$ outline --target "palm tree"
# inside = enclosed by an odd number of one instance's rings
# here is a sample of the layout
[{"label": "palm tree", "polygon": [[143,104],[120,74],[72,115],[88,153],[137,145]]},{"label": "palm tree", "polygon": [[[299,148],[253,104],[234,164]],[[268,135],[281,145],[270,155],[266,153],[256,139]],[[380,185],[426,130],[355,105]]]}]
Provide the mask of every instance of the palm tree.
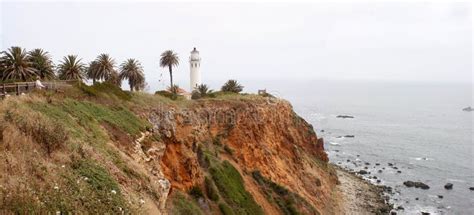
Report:
[{"label": "palm tree", "polygon": [[164,68],[168,67],[170,75],[170,80],[171,84],[170,87],[174,86],[173,85],[172,67],[177,67],[179,64],[179,58],[177,54],[171,50],[167,50],[161,54],[160,65],[160,66]]},{"label": "palm tree", "polygon": [[97,83],[96,82],[96,77],[97,77],[96,73],[97,69],[96,70],[97,64],[97,62],[95,61],[93,61],[89,63],[89,65],[86,69],[86,75],[88,79],[92,79],[93,80],[93,84]]},{"label": "palm tree", "polygon": [[120,80],[128,79],[129,84],[130,88],[130,92],[136,89],[142,89],[142,86],[144,86],[144,71],[142,66],[140,62],[134,59],[128,59],[120,65],[120,72],[119,76]]},{"label": "palm tree", "polygon": [[239,93],[243,90],[243,86],[239,84],[236,80],[229,80],[222,86],[221,91],[226,92]]},{"label": "palm tree", "polygon": [[65,56],[58,66],[58,70],[59,78],[63,80],[76,80],[81,81],[84,79],[85,73],[84,75],[85,66],[81,61],[81,59],[77,59],[77,55],[67,55],[69,56]]},{"label": "palm tree", "polygon": [[53,79],[55,78],[54,67],[51,57],[48,52],[38,48],[33,50],[28,53],[28,60],[32,62],[32,66],[36,69],[37,76],[38,76],[42,79]]},{"label": "palm tree", "polygon": [[33,79],[36,75],[36,70],[33,66],[33,63],[29,61],[28,56],[26,50],[19,47],[12,47],[7,50],[3,52],[3,55],[0,60],[3,68],[3,80],[14,80],[19,79],[25,81]]},{"label": "palm tree", "polygon": [[118,76],[118,75],[115,69],[115,60],[112,58],[107,54],[101,54],[92,62],[91,62],[87,72],[88,78],[92,78],[94,83],[97,80],[104,80],[113,82]]},{"label": "palm tree", "polygon": [[192,99],[197,99],[206,97],[210,94],[211,94],[213,90],[209,90],[209,87],[207,85],[203,84],[199,85],[198,85],[192,93]]},{"label": "palm tree", "polygon": [[114,85],[120,88],[121,86],[121,80],[119,76],[119,73],[115,70],[114,70],[106,77],[105,81]]}]

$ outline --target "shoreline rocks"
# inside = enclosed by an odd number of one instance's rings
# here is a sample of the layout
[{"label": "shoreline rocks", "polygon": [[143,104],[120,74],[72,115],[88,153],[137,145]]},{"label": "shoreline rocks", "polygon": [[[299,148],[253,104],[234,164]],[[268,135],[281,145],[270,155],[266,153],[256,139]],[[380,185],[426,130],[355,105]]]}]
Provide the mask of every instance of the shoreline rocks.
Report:
[{"label": "shoreline rocks", "polygon": [[407,187],[412,188],[410,187],[420,188],[426,190],[430,188],[428,185],[422,182],[406,181],[402,183]]}]

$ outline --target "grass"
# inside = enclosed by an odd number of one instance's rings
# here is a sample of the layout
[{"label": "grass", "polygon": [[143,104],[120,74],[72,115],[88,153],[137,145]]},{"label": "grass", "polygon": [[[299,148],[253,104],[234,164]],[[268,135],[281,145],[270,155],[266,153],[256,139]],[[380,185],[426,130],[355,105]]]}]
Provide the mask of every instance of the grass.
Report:
[{"label": "grass", "polygon": [[220,210],[223,215],[234,215],[234,213],[232,209],[227,205],[224,203],[219,203],[219,205],[218,206]]},{"label": "grass", "polygon": [[290,191],[284,187],[266,178],[258,171],[253,171],[252,174],[253,179],[256,181],[260,188],[265,194],[269,202],[276,204],[285,215],[311,214],[319,214],[319,212],[310,204],[304,199],[297,194]]},{"label": "grass", "polygon": [[145,130],[148,125],[146,121],[140,119],[134,114],[126,108],[122,106],[117,106],[112,108],[86,101],[79,101],[71,99],[66,99],[63,103],[63,109],[70,114],[78,118],[81,124],[88,123],[92,121],[102,122],[106,122],[132,135],[138,135],[141,131]]},{"label": "grass", "polygon": [[215,202],[217,202],[219,199],[219,197],[217,189],[215,185],[212,180],[208,177],[205,177],[204,183],[205,183],[206,194],[209,199]]},{"label": "grass", "polygon": [[171,214],[180,215],[201,215],[203,214],[200,209],[198,205],[193,201],[192,200],[188,200],[183,194],[178,191],[172,198],[173,209]]},{"label": "grass", "polygon": [[107,82],[102,82],[104,83],[97,83],[93,85],[89,86],[84,84],[77,84],[77,87],[81,90],[87,95],[95,97],[108,96],[112,95],[121,100],[129,101],[132,97],[131,93],[129,92],[124,91],[120,88],[112,84]]},{"label": "grass", "polygon": [[88,184],[95,195],[96,199],[100,200],[100,203],[116,212],[118,208],[127,208],[126,203],[122,195],[118,184],[106,169],[98,165],[94,161],[87,159],[83,159],[85,160],[76,161],[72,166],[74,172],[78,175],[85,178],[84,179]]},{"label": "grass", "polygon": [[43,147],[49,156],[55,150],[61,147],[68,139],[68,135],[62,125],[56,121],[51,120],[39,113],[33,111],[23,106],[18,106],[14,109],[7,110],[4,116],[4,120],[7,122],[13,123],[21,132],[30,137]]},{"label": "grass", "polygon": [[242,176],[240,174],[227,160],[223,162],[218,164],[213,165],[209,170],[212,177],[221,195],[229,205],[236,214],[250,214],[254,215],[259,214],[263,214],[263,210],[255,201],[252,196],[245,188]]}]

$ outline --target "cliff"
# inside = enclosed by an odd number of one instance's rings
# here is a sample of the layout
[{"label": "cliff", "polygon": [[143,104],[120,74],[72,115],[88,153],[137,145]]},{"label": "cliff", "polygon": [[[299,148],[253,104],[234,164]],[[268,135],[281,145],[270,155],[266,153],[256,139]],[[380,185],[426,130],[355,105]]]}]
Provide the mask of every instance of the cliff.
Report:
[{"label": "cliff", "polygon": [[0,211],[18,212],[67,211],[96,213],[109,212],[180,214],[333,214],[340,210],[336,186],[338,182],[336,172],[328,163],[328,159],[323,147],[323,140],[317,137],[311,126],[294,112],[290,104],[283,100],[253,95],[223,95],[216,98],[191,101],[180,100],[173,101],[161,96],[138,93],[131,94],[103,84],[90,87],[80,86],[54,93],[38,92],[25,96],[8,98],[0,103]]}]

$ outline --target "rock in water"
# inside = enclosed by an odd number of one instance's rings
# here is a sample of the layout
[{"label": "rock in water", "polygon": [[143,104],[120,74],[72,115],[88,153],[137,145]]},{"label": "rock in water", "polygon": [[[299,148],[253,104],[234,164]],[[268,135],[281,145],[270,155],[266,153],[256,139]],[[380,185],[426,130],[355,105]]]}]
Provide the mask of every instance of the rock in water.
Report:
[{"label": "rock in water", "polygon": [[447,183],[444,187],[445,189],[450,190],[453,188],[453,184],[451,183]]},{"label": "rock in water", "polygon": [[442,195],[438,195],[438,198],[443,199],[443,196]]},{"label": "rock in water", "polygon": [[406,181],[402,183],[407,187],[413,187],[417,188],[426,189],[424,190],[431,188],[426,184],[425,184],[422,182]]},{"label": "rock in water", "polygon": [[469,106],[469,107],[464,108],[461,110],[465,111],[469,111],[467,112],[474,111],[474,108],[473,108]]},{"label": "rock in water", "polygon": [[364,170],[360,170],[358,173],[362,175],[368,174],[368,172]]},{"label": "rock in water", "polygon": [[474,191],[474,187],[472,187],[468,188],[472,191]]},{"label": "rock in water", "polygon": [[342,119],[349,118],[354,118],[354,116],[346,115],[339,115],[335,117],[340,118],[344,118]]}]

